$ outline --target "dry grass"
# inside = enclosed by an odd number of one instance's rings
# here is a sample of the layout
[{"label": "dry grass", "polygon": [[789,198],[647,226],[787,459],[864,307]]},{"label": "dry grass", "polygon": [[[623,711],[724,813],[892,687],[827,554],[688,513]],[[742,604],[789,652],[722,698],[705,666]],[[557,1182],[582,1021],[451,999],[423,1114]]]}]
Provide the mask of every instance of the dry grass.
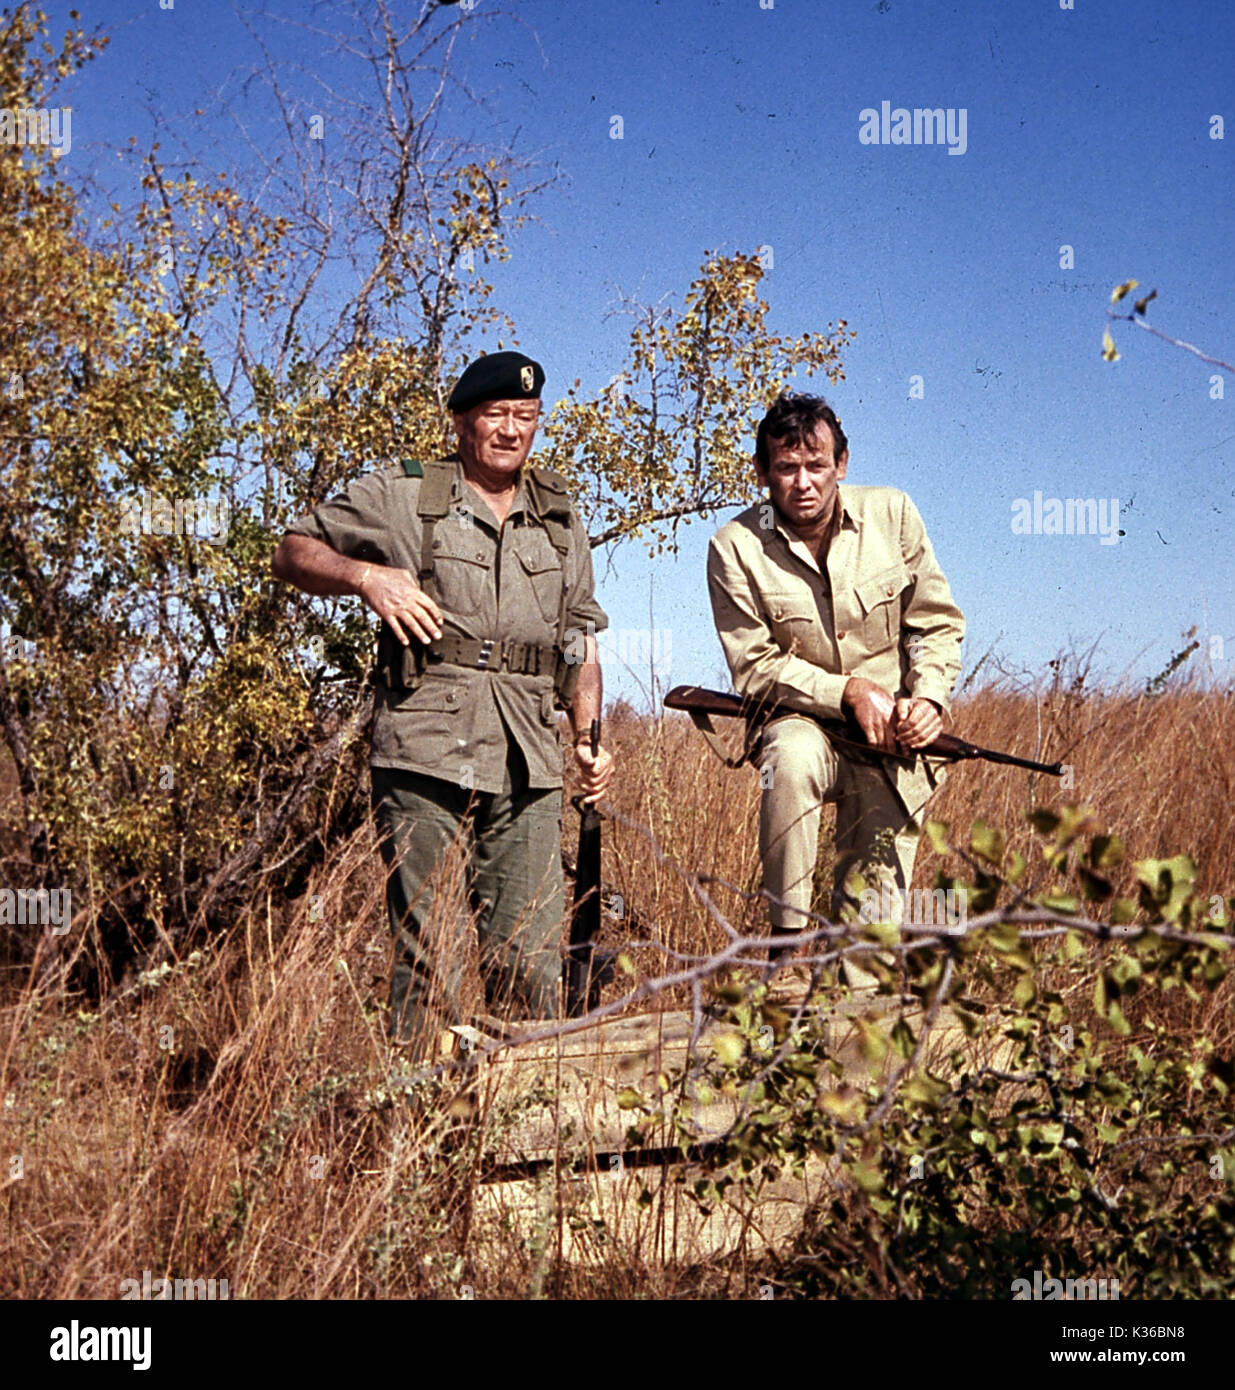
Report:
[{"label": "dry grass", "polygon": [[[683,1295],[732,1284],[732,1270],[664,1270],[624,1250],[587,1273],[562,1266],[555,1257],[564,1216],[550,1198],[540,1234],[531,1240],[474,1201],[480,1162],[474,1135],[457,1112],[454,1084],[427,1083],[405,1098],[386,1084],[405,1064],[385,1043],[382,1015],[389,959],[380,864],[370,830],[334,851],[310,889],[319,896],[315,921],[306,903],[255,902],[225,935],[181,961],[159,982],[98,1002],[41,992],[24,976],[0,1000],[0,1142],[4,1156],[21,1156],[5,1171],[0,1297],[117,1297],[122,1280],[152,1274],[228,1280],[230,1296],[320,1298],[457,1296],[468,1285],[477,1297]],[[1042,863],[1023,815],[1031,806],[1083,801],[1127,842],[1128,860],[1187,851],[1197,859],[1204,893],[1230,893],[1235,849],[1235,702],[1226,693],[1184,686],[1155,697],[1085,692],[1076,684],[1036,695],[996,686],[965,699],[956,710],[956,728],[972,741],[1073,765],[1073,791],[1021,771],[976,763],[955,768],[931,810],[963,837],[977,816],[1004,828],[1039,876]],[[652,721],[618,709],[606,734],[622,770],[613,803],[652,830],[672,858],[749,890],[757,887],[757,775],[724,770],[683,718]],[[633,936],[695,951],[720,941],[678,875],[657,863],[638,835],[610,827],[604,872],[634,914]],[[1230,1008],[1213,998],[1194,1004],[1181,997],[1172,1026],[1207,1031],[1221,1049],[1231,1048]],[[718,899],[745,930],[760,929],[759,908],[718,888]],[[924,845],[916,882],[930,883],[939,861]],[[573,843],[577,819],[567,810],[563,835]],[[639,969],[654,970],[656,953],[644,951]]]}]

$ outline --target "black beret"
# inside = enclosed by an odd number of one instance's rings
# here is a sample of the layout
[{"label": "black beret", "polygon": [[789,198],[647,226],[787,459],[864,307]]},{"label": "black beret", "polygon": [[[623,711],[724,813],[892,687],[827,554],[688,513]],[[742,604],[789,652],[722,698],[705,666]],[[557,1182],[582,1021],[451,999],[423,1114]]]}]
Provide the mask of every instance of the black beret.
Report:
[{"label": "black beret", "polygon": [[524,399],[540,399],[545,377],[543,368],[531,358],[514,351],[501,351],[480,358],[470,364],[460,376],[447,402],[448,409],[455,412],[463,412],[476,405],[491,400]]}]

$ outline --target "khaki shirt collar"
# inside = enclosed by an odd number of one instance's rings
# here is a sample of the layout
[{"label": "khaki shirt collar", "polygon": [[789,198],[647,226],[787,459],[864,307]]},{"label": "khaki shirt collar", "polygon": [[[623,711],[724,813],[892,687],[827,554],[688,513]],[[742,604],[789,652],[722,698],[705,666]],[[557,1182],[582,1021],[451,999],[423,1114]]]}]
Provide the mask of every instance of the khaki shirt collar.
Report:
[{"label": "khaki shirt collar", "polygon": [[[792,554],[816,572],[821,573],[815,556],[807,544],[793,533],[785,524],[779,512],[775,512],[776,520],[776,531],[782,538]],[[857,533],[859,527],[858,518],[850,506],[846,505],[845,484],[837,484],[837,507],[833,517],[831,536],[832,542],[843,529]]]},{"label": "khaki shirt collar", "polygon": [[[488,507],[468,483],[464,474],[460,455],[456,452],[446,456],[446,461],[454,461],[456,469],[450,492],[451,502],[455,510],[470,512],[474,521],[484,522],[497,529],[496,518]],[[507,519],[521,512],[531,513],[530,501],[527,494],[527,464],[520,471],[519,485]]]}]

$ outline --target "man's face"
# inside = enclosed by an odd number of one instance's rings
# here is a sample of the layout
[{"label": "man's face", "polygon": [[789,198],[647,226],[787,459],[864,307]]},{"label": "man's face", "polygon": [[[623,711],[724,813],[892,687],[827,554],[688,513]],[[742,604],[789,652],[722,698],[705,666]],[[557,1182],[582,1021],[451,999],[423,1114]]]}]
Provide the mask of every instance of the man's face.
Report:
[{"label": "man's face", "polygon": [[496,479],[513,479],[528,457],[533,443],[541,405],[537,400],[516,399],[483,402],[462,413],[453,413],[453,419],[459,443],[459,452],[465,464],[475,466]]},{"label": "man's face", "polygon": [[837,496],[837,484],[845,476],[848,460],[847,449],[838,460],[833,457],[834,442],[831,430],[823,424],[803,443],[793,446],[782,440],[768,439],[768,464],[766,472],[755,462],[759,482],[768,488],[775,506],[792,528],[807,530],[831,519]]}]

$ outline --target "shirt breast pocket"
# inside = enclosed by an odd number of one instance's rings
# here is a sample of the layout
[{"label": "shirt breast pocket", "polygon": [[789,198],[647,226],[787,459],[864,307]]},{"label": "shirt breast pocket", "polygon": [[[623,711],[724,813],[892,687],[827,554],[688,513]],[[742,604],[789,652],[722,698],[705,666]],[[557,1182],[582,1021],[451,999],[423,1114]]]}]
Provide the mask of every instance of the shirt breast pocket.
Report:
[{"label": "shirt breast pocket", "polygon": [[819,622],[819,611],[814,598],[808,594],[795,592],[766,594],[765,603],[770,627],[777,645],[790,654],[813,658],[817,653],[816,635]]},{"label": "shirt breast pocket", "polygon": [[494,605],[486,602],[492,590],[491,572],[493,555],[477,528],[449,528],[440,528],[433,541],[434,570],[442,605],[448,611],[461,616],[475,616]]},{"label": "shirt breast pocket", "polygon": [[862,640],[871,652],[883,651],[895,644],[899,639],[901,616],[901,597],[909,582],[909,574],[903,564],[898,563],[855,585],[854,591],[860,615]]},{"label": "shirt breast pocket", "polygon": [[516,553],[528,587],[532,590],[540,614],[544,621],[556,631],[556,627],[562,602],[564,577],[561,562],[557,552],[543,532],[527,530],[521,535]]}]

